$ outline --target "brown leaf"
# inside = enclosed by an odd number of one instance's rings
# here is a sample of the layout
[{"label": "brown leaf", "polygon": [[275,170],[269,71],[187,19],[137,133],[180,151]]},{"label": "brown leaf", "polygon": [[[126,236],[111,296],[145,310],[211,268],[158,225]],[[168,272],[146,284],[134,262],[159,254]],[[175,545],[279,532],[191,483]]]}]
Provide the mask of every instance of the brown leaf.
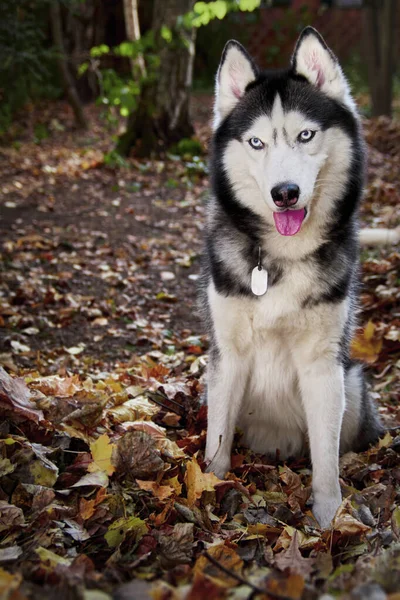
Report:
[{"label": "brown leaf", "polygon": [[278,554],[275,560],[275,565],[281,570],[289,569],[290,574],[295,573],[302,575],[305,578],[310,575],[313,568],[314,560],[303,558],[299,550],[298,533],[299,532],[295,531],[289,546],[286,550]]},{"label": "brown leaf", "polygon": [[185,564],[190,563],[192,558],[194,541],[193,532],[194,525],[191,523],[177,523],[171,533],[167,534],[159,534],[158,539],[160,550],[159,555],[162,568],[169,569],[179,564]]},{"label": "brown leaf", "polygon": [[44,420],[43,412],[37,409],[35,404],[30,400],[31,394],[23,379],[21,378],[13,378],[0,366],[0,409],[15,411],[19,415],[23,416],[30,420],[37,422]]},{"label": "brown leaf", "polygon": [[24,523],[24,516],[22,510],[13,505],[7,503],[6,501],[0,500],[0,532],[6,531],[13,527],[25,524]]},{"label": "brown leaf", "polygon": [[371,530],[371,528],[354,518],[351,513],[352,509],[351,503],[349,499],[345,499],[338,509],[332,524],[332,528],[336,531],[348,536],[358,536]]},{"label": "brown leaf", "polygon": [[300,600],[302,597],[305,583],[303,577],[298,574],[291,574],[288,576],[274,577],[267,580],[267,594],[268,596],[268,591],[272,593],[277,597],[289,598],[293,600]]},{"label": "brown leaf", "polygon": [[152,437],[146,433],[139,431],[129,431],[117,442],[116,457],[117,472],[131,478],[151,478],[162,470],[164,466],[164,462],[161,458]]}]

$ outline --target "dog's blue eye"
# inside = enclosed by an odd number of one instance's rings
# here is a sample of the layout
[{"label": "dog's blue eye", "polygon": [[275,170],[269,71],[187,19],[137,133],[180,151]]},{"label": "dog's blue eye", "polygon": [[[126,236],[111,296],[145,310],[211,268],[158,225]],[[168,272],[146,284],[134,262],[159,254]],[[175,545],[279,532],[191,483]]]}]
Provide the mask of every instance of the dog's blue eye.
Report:
[{"label": "dog's blue eye", "polygon": [[308,142],[312,139],[313,139],[316,133],[316,131],[308,130],[302,130],[298,136],[298,141],[304,143]]},{"label": "dog's blue eye", "polygon": [[248,140],[248,142],[251,147],[257,150],[264,148],[264,144],[260,139],[256,137],[253,137]]}]

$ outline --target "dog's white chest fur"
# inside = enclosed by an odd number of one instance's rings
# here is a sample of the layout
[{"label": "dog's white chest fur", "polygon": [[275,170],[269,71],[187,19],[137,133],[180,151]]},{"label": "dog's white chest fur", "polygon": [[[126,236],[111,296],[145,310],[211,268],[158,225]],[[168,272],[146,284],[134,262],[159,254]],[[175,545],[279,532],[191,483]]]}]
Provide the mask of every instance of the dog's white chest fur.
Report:
[{"label": "dog's white chest fur", "polygon": [[[302,453],[306,440],[306,422],[298,384],[297,374],[292,355],[295,337],[301,332],[303,336],[312,323],[299,313],[301,298],[307,293],[310,283],[305,281],[304,276],[300,273],[295,282],[291,280],[273,287],[262,297],[255,299],[222,296],[216,292],[214,286],[210,285],[208,293],[218,347],[225,353],[239,354],[247,364],[247,379],[237,422],[238,426],[244,433],[245,442],[256,452],[274,454],[278,448],[282,457]],[[286,293],[290,285],[291,293]]]}]

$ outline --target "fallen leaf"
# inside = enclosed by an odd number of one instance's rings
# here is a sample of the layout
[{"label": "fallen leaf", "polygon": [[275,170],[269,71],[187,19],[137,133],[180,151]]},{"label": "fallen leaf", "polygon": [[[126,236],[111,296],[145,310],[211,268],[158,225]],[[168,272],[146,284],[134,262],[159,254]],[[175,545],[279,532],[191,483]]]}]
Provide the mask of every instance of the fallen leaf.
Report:
[{"label": "fallen leaf", "polygon": [[7,531],[11,528],[17,526],[23,525],[25,521],[23,511],[19,508],[3,500],[0,500],[0,532]]},{"label": "fallen leaf", "polygon": [[[203,554],[197,560],[193,568],[194,574],[205,576],[219,586],[230,588],[238,584],[238,580],[230,576],[220,569]],[[243,567],[243,561],[233,549],[223,544],[218,544],[208,548],[207,552],[216,562],[229,571],[240,574]]]},{"label": "fallen leaf", "polygon": [[111,460],[115,444],[112,444],[107,434],[103,434],[94,442],[90,444],[90,448],[93,459],[93,463],[90,463],[88,467],[88,471],[91,472],[101,471],[110,476],[115,472],[115,468]]},{"label": "fallen leaf", "polygon": [[373,322],[369,320],[362,333],[358,333],[353,339],[351,343],[351,355],[353,359],[359,360],[372,365],[378,359],[382,346],[382,339],[376,336],[376,329]]},{"label": "fallen leaf", "polygon": [[54,568],[59,565],[70,566],[72,559],[62,557],[58,555],[52,551],[43,547],[39,547],[35,549],[36,554],[40,557],[41,562],[45,563],[52,568]]},{"label": "fallen leaf", "polygon": [[371,530],[371,528],[354,518],[351,513],[352,509],[351,503],[349,499],[344,499],[338,509],[332,523],[332,529],[348,536],[358,536]]},{"label": "fallen leaf", "polygon": [[138,541],[146,534],[148,530],[145,522],[137,517],[131,517],[127,518],[120,518],[113,522],[109,527],[107,532],[104,536],[110,548],[115,548],[124,540],[127,533],[130,532],[134,532],[136,541]]},{"label": "fallen leaf", "polygon": [[161,534],[157,537],[160,549],[159,552],[160,563],[163,569],[170,569],[180,564],[187,564],[191,562],[193,551],[194,538],[193,533],[194,525],[191,523],[177,523],[174,527],[172,532]]},{"label": "fallen leaf", "polygon": [[189,506],[193,506],[200,497],[204,491],[214,491],[215,486],[221,483],[221,480],[213,473],[203,473],[195,457],[191,461],[186,464],[185,482],[187,487],[187,497]]},{"label": "fallen leaf", "polygon": [[291,574],[296,573],[301,575],[305,578],[309,576],[313,568],[314,560],[305,558],[304,559],[299,550],[298,533],[299,532],[295,531],[288,548],[276,556],[274,564],[282,571],[288,569]]},{"label": "fallen leaf", "polygon": [[116,459],[117,470],[119,474],[124,475],[130,478],[150,478],[162,470],[164,466],[164,462],[161,458],[152,437],[146,433],[139,431],[129,431],[117,442]]},{"label": "fallen leaf", "polygon": [[0,366],[0,408],[14,411],[18,414],[36,422],[44,420],[43,412],[37,409],[35,403],[30,400],[31,394],[23,379],[19,378],[13,378]]},{"label": "fallen leaf", "polygon": [[136,481],[140,489],[151,492],[156,498],[160,500],[164,500],[172,495],[174,488],[168,485],[160,485],[154,481],[145,481],[137,479]]},{"label": "fallen leaf", "polygon": [[[13,574],[9,573],[2,568],[0,568],[0,596],[1,600],[11,600],[14,598],[14,594],[19,588],[22,582],[22,573],[17,573]],[[15,597],[18,598],[18,596]]]}]

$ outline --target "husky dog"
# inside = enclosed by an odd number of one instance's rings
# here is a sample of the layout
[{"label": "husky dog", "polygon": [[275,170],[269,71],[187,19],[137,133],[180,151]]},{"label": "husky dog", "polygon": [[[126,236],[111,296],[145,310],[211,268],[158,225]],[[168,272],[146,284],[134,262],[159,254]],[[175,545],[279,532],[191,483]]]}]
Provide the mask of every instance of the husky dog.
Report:
[{"label": "husky dog", "polygon": [[236,424],[244,432],[244,440],[255,452],[286,457],[310,450],[313,468],[313,513],[322,527],[328,527],[341,501],[338,462],[339,452],[363,450],[383,432],[374,406],[367,394],[361,366],[350,360],[349,346],[355,324],[358,277],[358,208],[364,181],[365,153],[357,111],[338,61],[317,31],[308,26],[299,37],[289,70],[260,72],[244,48],[234,40],[226,43],[217,76],[211,164],[212,178],[212,197],[209,204],[203,284],[203,305],[210,328],[211,347],[208,371],[208,428],[206,450],[208,469],[222,478],[229,469],[232,440]]}]

